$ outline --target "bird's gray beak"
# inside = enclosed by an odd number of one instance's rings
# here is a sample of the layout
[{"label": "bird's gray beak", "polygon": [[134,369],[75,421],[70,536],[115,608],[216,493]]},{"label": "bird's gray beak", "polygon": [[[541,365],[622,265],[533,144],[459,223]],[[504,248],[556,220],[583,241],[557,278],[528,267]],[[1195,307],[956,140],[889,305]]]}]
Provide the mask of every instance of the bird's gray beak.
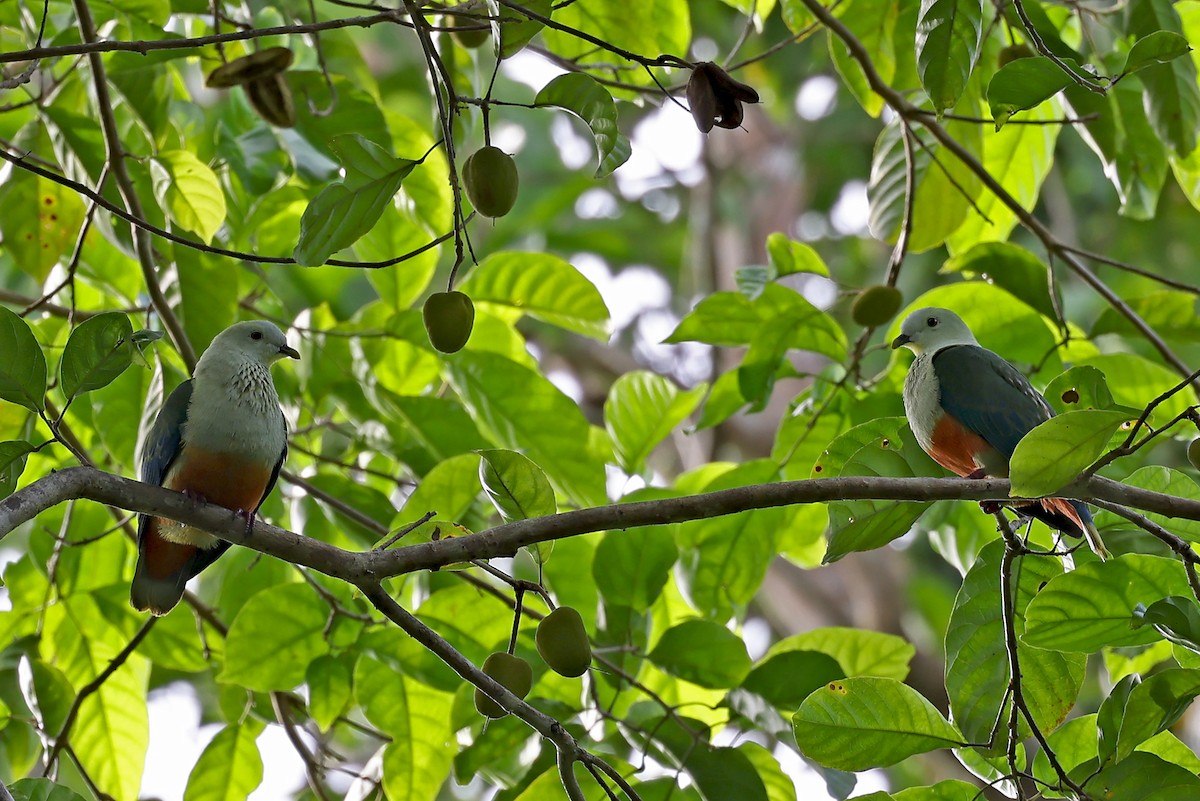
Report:
[{"label": "bird's gray beak", "polygon": [[901,334],[892,341],[891,346],[892,349],[897,349],[907,344],[913,340],[906,334]]},{"label": "bird's gray beak", "polygon": [[293,359],[300,359],[300,353],[295,349],[285,344],[279,348],[279,354],[287,356]]}]

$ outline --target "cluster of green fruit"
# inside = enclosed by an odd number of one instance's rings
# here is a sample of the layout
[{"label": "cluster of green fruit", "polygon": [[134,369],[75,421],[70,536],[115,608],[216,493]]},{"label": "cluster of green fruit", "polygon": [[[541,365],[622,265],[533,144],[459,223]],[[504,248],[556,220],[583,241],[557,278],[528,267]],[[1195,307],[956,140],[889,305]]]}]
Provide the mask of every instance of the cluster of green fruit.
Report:
[{"label": "cluster of green fruit", "polygon": [[[580,676],[587,671],[591,661],[591,646],[580,613],[573,608],[561,605],[539,623],[535,638],[538,652],[547,665],[558,674],[571,678]],[[531,689],[533,681],[532,668],[524,658],[505,652],[495,652],[488,656],[482,668],[483,672],[503,686],[519,698],[524,699]],[[504,708],[477,687],[473,695],[476,711],[489,718],[501,718],[509,713]]]}]

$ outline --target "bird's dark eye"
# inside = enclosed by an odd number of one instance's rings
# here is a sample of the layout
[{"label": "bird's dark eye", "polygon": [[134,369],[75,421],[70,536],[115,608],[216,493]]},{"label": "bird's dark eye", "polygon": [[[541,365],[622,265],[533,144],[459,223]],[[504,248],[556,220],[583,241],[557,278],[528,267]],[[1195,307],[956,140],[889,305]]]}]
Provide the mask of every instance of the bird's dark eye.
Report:
[{"label": "bird's dark eye", "polygon": [[252,340],[260,340],[264,337],[261,331],[255,331],[250,334]]},{"label": "bird's dark eye", "polygon": [[937,317],[930,317],[926,320],[928,327],[932,328],[937,326],[939,322]]}]

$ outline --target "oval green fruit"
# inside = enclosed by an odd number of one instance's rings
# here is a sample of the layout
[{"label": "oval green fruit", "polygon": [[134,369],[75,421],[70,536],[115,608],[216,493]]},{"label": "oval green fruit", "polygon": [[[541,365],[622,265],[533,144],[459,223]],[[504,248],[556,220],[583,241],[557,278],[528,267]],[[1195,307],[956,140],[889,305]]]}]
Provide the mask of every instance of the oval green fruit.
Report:
[{"label": "oval green fruit", "polygon": [[490,40],[491,29],[484,18],[454,14],[445,18],[448,25],[452,29],[451,36],[458,45],[470,49],[474,49],[480,47]]},{"label": "oval green fruit", "polygon": [[883,285],[876,285],[867,288],[860,292],[852,305],[851,316],[854,322],[865,327],[875,327],[883,325],[893,318],[903,303],[902,293],[894,287]]},{"label": "oval green fruit", "polygon": [[[503,652],[495,652],[488,656],[482,668],[484,673],[502,685],[519,698],[524,699],[532,687],[532,668],[523,658]],[[477,687],[474,693],[474,703],[478,712],[490,718],[501,718],[509,713],[504,708]]]},{"label": "oval green fruit", "polygon": [[494,218],[503,216],[511,210],[517,198],[519,178],[514,159],[500,149],[489,145],[479,149],[466,160],[462,168],[463,183],[469,200],[480,214]]},{"label": "oval green fruit", "polygon": [[1198,470],[1200,470],[1200,439],[1196,439],[1189,443],[1187,450],[1187,457],[1192,466]]},{"label": "oval green fruit", "polygon": [[469,339],[473,329],[474,309],[471,299],[462,292],[453,291],[432,294],[423,304],[423,321],[431,343],[434,348],[444,353],[454,353],[461,349]]},{"label": "oval green fruit", "polygon": [[579,612],[572,607],[560,606],[544,618],[537,627],[536,642],[538,652],[549,667],[561,675],[568,677],[577,677],[586,672],[591,662],[591,648],[587,632]]}]

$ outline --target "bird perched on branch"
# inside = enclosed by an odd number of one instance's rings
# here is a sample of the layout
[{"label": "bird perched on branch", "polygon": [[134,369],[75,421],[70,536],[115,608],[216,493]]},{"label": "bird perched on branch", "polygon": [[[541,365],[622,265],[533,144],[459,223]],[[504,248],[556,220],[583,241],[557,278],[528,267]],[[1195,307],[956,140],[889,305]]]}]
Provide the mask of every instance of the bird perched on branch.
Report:
[{"label": "bird perched on branch", "polygon": [[[1010,460],[1020,440],[1033,428],[1055,415],[1053,409],[1022,373],[997,354],[980,346],[966,324],[950,310],[931,307],[912,312],[903,322],[900,335],[892,342],[892,348],[907,347],[918,355],[907,373],[903,393],[906,416],[920,446],[939,464],[958,475],[969,478],[1008,477]],[[1056,497],[1015,505],[1015,512],[1025,517],[1033,517],[1073,537],[1083,536],[1101,559],[1108,556],[1085,503]]]},{"label": "bird perched on branch", "polygon": [[[238,322],[217,335],[198,361],[193,378],[180,384],[169,396],[140,446],[140,479],[234,511],[245,516],[250,527],[255,514],[275,484],[287,451],[287,428],[269,368],[282,357],[300,358],[277,326],[265,321]],[[214,562],[230,544],[202,531],[165,518],[141,514],[138,523],[138,560],[131,588],[131,605],[159,616],[171,610],[181,599],[186,582]]]}]

